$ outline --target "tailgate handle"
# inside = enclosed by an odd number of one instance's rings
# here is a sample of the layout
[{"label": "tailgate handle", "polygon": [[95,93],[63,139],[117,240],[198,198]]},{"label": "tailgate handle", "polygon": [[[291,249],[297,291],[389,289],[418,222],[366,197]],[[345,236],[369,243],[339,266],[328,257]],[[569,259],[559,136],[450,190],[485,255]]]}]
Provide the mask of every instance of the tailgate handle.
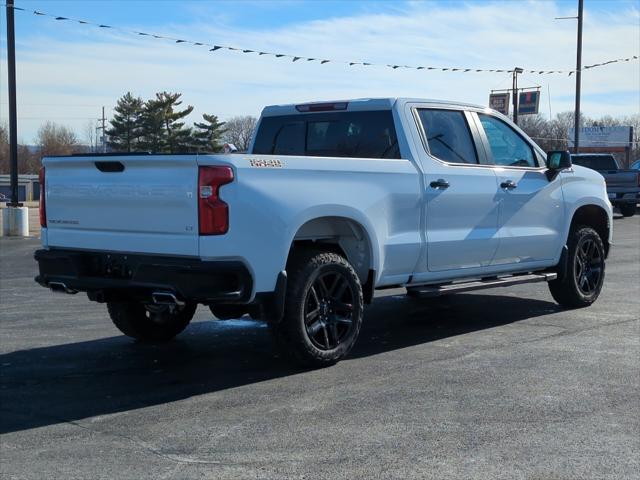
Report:
[{"label": "tailgate handle", "polygon": [[124,171],[125,167],[121,162],[117,161],[96,161],[95,164],[96,168],[102,172],[108,173],[115,172],[120,172]]}]

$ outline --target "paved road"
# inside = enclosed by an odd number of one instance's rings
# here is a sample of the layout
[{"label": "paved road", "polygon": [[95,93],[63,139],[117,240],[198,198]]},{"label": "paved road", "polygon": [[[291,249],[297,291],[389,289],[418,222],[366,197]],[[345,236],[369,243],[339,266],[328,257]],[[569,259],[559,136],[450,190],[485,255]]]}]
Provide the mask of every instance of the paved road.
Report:
[{"label": "paved road", "polygon": [[545,285],[532,285],[430,301],[408,300],[398,291],[381,294],[368,310],[359,342],[350,357],[331,369],[294,371],[272,353],[266,328],[259,323],[239,320],[216,323],[204,308],[198,311],[195,322],[175,341],[163,347],[139,345],[115,332],[103,306],[90,303],[84,296],[57,296],[33,284],[35,240],[1,239],[0,426],[0,477],[5,478],[125,478],[297,478],[366,479],[370,478],[497,479],[640,479],[640,217],[615,220],[617,245],[609,259],[605,289],[599,301],[589,309],[564,312],[553,303]]}]

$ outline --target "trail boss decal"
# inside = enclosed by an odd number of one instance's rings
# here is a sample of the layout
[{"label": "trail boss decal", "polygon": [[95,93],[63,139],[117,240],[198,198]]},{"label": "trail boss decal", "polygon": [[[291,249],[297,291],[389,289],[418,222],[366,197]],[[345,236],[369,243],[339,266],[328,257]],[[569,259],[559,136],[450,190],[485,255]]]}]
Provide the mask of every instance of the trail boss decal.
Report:
[{"label": "trail boss decal", "polygon": [[253,168],[283,168],[283,162],[278,159],[249,159],[250,166]]}]

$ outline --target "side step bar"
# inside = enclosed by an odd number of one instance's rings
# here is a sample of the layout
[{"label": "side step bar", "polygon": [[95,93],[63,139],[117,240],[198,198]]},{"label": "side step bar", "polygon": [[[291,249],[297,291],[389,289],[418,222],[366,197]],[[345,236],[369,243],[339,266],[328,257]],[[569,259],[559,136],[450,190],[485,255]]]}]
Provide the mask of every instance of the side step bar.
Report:
[{"label": "side step bar", "polygon": [[545,273],[516,275],[501,277],[491,277],[473,281],[465,282],[452,283],[441,285],[430,285],[414,287],[407,287],[408,294],[419,298],[427,298],[456,293],[478,290],[516,285],[529,283],[548,282],[557,279],[557,273]]}]

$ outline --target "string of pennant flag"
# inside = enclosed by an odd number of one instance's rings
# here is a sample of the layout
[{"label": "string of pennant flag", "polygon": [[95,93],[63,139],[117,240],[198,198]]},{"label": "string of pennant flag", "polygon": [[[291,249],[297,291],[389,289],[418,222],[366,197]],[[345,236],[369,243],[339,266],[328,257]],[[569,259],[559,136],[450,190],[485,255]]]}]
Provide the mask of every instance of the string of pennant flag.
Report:
[{"label": "string of pennant flag", "polygon": [[[404,69],[448,72],[473,73],[512,73],[514,68],[497,69],[454,67],[430,66],[417,66],[394,64],[385,64],[360,61],[349,61],[329,59],[321,57],[310,57],[267,51],[201,42],[152,33],[128,29],[112,25],[97,23],[70,17],[56,15],[37,10],[31,10],[13,6],[14,10],[32,14],[41,17],[48,17],[59,22],[68,22],[91,26],[103,29],[110,29],[142,37],[148,37],[160,40],[171,41],[177,44],[186,44],[198,47],[208,48],[208,52],[216,52],[220,50],[225,50],[245,54],[255,54],[259,56],[272,56],[276,58],[285,58],[290,59],[294,62],[316,62],[322,65],[329,63],[340,64],[351,66],[364,66],[385,67],[393,70]],[[581,67],[583,71],[616,63],[628,62],[638,60],[638,54],[629,57],[614,59]],[[544,75],[549,74],[565,74],[572,75],[578,70],[555,70],[523,69],[523,73]]]}]

